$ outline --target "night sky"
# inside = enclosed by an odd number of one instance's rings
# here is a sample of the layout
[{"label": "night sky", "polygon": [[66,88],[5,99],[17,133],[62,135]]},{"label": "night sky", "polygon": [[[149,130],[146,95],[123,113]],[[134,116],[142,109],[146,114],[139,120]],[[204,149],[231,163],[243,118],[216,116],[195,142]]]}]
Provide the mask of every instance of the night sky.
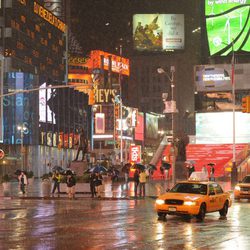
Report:
[{"label": "night sky", "polygon": [[[117,53],[117,49],[121,43],[123,46],[123,54],[128,57],[132,52],[132,20],[133,14],[140,13],[186,13],[194,11],[194,9],[198,6],[194,4],[201,0],[71,0],[71,30],[79,42],[83,49],[83,53],[86,55],[90,50],[99,49],[113,53]],[[191,16],[187,22],[194,22],[193,29],[197,26]]]}]

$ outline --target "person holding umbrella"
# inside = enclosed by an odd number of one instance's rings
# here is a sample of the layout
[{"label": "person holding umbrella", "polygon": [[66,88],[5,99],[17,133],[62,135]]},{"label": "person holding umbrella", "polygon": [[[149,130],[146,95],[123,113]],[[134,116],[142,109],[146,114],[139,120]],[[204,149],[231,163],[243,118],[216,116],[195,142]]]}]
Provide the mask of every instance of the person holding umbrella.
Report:
[{"label": "person holding umbrella", "polygon": [[18,177],[20,188],[21,191],[24,195],[25,193],[25,188],[27,184],[28,186],[28,180],[26,175],[24,171],[21,171],[20,175]]},{"label": "person holding umbrella", "polygon": [[142,169],[139,175],[139,188],[140,198],[141,196],[145,197],[145,187],[147,176],[145,170],[146,169]]},{"label": "person holding umbrella", "polygon": [[66,181],[68,194],[68,197],[71,199],[75,197],[75,191],[76,179],[73,173],[74,172],[72,172],[68,170],[67,173]]},{"label": "person holding umbrella", "polygon": [[134,196],[137,197],[137,190],[140,182],[139,181],[139,171],[137,168],[134,173]]},{"label": "person holding umbrella", "polygon": [[214,172],[215,174],[215,167],[214,169],[215,164],[213,163],[209,163],[208,166],[210,166],[210,175],[209,180],[211,181],[215,181],[215,177]]}]

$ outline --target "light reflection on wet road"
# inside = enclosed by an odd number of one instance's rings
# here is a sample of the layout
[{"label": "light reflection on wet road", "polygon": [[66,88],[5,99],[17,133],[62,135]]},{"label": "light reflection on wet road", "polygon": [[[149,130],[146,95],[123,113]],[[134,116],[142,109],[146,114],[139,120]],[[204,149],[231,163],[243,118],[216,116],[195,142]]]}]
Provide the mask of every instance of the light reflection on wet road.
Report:
[{"label": "light reflection on wet road", "polygon": [[0,249],[179,249],[225,249],[229,250],[237,249],[241,250],[250,249],[250,220],[249,215],[250,203],[246,202],[235,202],[229,212],[227,219],[221,219],[218,213],[208,214],[203,223],[197,222],[195,218],[187,220],[174,216],[168,216],[166,221],[159,221],[153,209],[154,200],[149,198],[142,200],[92,200],[87,198],[78,200],[23,200],[19,199],[11,200],[0,200]]}]

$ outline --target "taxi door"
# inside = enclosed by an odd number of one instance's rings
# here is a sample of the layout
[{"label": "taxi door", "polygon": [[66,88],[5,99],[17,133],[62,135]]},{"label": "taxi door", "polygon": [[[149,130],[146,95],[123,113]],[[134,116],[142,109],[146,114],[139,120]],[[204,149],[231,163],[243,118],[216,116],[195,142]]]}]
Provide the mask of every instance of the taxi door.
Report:
[{"label": "taxi door", "polygon": [[223,190],[219,184],[215,183],[214,182],[213,186],[215,190],[216,194],[216,209],[217,211],[222,209],[224,205],[226,198],[226,196],[224,192],[223,191]]},{"label": "taxi door", "polygon": [[208,200],[207,205],[207,211],[209,212],[216,211],[217,207],[217,197],[213,184],[209,184]]}]

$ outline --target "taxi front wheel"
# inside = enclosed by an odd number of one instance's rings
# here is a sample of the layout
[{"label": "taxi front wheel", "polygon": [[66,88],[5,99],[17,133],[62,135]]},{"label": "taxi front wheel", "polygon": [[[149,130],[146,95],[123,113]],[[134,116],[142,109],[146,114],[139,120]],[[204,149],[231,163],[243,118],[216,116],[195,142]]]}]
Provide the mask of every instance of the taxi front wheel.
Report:
[{"label": "taxi front wheel", "polygon": [[223,208],[220,210],[219,211],[220,216],[226,216],[228,211],[228,202],[227,200],[224,204]]},{"label": "taxi front wheel", "polygon": [[203,202],[200,207],[200,209],[198,215],[196,215],[196,217],[198,220],[203,221],[205,217],[206,211],[206,206]]},{"label": "taxi front wheel", "polygon": [[159,218],[166,218],[166,213],[162,212],[159,212],[157,213]]}]

